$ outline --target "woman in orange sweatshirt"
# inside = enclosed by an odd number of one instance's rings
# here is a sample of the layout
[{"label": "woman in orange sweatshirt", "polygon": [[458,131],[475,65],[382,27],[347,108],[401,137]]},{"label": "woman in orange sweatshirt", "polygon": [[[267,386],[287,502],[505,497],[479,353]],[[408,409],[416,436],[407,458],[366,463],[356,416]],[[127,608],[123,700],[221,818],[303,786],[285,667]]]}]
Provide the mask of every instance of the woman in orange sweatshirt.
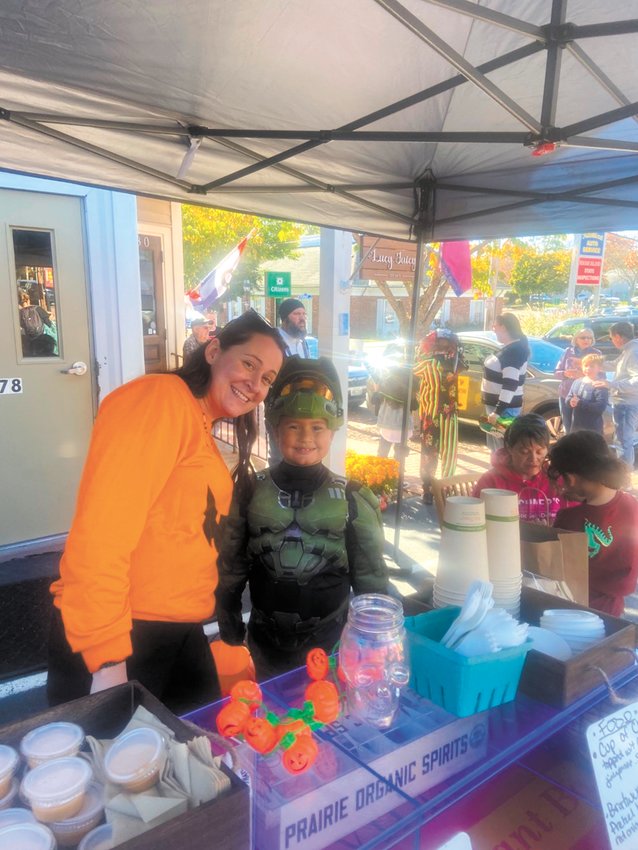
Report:
[{"label": "woman in orange sweatshirt", "polygon": [[255,435],[255,408],[264,399],[284,360],[280,336],[253,310],[230,322],[175,373],[142,376],[113,391],[100,405],[79,490],[76,511],[61,564],[61,578],[52,585],[54,607],[49,650],[48,697],[53,705],[136,678],[175,711],[183,712],[219,697],[217,678],[202,623],[213,614],[221,523],[229,511],[233,480],[211,436],[212,423],[221,418],[235,418],[239,447],[239,463],[234,475],[240,488],[246,479]]}]

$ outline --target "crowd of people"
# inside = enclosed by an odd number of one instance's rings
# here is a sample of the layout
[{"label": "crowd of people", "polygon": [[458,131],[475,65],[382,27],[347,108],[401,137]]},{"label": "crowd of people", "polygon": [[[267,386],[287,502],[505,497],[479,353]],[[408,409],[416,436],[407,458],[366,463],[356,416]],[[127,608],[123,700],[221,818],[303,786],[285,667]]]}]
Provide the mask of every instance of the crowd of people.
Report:
[{"label": "crowd of people", "polygon": [[[219,680],[203,624],[216,615],[222,641],[229,646],[248,646],[260,680],[301,665],[310,647],[332,651],[345,623],[350,595],[389,590],[379,501],[367,487],[332,472],[325,464],[334,434],[344,423],[343,397],[336,369],[328,358],[311,359],[303,345],[307,321],[302,301],[287,298],[279,307],[280,328],[274,328],[252,309],[218,329],[209,318],[193,328],[194,345],[178,370],[136,378],[109,394],[99,408],[58,580],[51,587],[54,605],[49,646],[48,696],[52,705],[136,678],[175,711],[182,712],[220,697]],[[606,380],[593,335],[581,332],[557,367],[564,408],[572,413],[567,435],[552,446],[544,419],[522,413],[528,344],[515,317],[507,314],[496,318],[496,334],[504,346],[485,362],[484,395],[487,422],[493,426],[508,416],[512,424],[494,442],[493,466],[477,482],[475,493],[492,486],[517,491],[523,518],[586,532],[590,545],[590,605],[604,612],[622,614],[625,595],[634,591],[638,576],[638,503],[628,491],[628,432],[638,406],[638,348],[624,322],[612,327],[612,339],[621,352],[612,380]],[[458,378],[465,366],[458,338],[448,329],[437,329],[422,342],[415,376],[422,445],[422,476],[429,489],[440,461],[442,474],[452,474],[456,463]],[[405,367],[378,387],[383,453],[399,443],[397,410],[406,408],[410,374]],[[256,435],[255,410],[262,403],[279,458],[260,473],[252,469],[251,452]],[[239,461],[231,477],[211,433],[215,421],[234,419]],[[600,433],[600,405],[610,392],[624,456],[616,458]],[[246,627],[242,612],[242,596],[249,587],[252,607]]]}]

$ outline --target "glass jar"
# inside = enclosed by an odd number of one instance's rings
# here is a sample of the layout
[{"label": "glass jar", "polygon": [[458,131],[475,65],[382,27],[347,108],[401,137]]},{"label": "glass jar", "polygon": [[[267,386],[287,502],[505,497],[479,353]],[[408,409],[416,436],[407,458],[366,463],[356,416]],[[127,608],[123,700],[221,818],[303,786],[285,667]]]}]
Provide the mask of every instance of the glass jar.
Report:
[{"label": "glass jar", "polygon": [[378,594],[364,594],[351,598],[348,619],[340,640],[339,663],[346,682],[346,694],[349,713],[364,723],[380,729],[389,728],[398,708],[400,691],[409,682],[409,664],[405,636],[403,611],[401,602],[389,596]]}]

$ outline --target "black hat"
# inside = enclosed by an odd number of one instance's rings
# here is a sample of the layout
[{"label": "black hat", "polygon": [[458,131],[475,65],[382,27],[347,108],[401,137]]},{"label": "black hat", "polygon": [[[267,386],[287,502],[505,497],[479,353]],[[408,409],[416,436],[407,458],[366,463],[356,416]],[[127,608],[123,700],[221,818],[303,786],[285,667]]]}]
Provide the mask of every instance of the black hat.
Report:
[{"label": "black hat", "polygon": [[301,300],[292,297],[283,300],[278,308],[279,317],[281,321],[285,320],[289,315],[293,311],[300,308],[305,309],[305,306]]}]

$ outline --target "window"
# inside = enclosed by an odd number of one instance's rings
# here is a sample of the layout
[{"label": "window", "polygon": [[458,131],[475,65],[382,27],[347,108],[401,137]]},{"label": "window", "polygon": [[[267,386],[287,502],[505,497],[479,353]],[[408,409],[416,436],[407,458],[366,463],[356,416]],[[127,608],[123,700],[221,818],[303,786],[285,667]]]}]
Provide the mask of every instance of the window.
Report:
[{"label": "window", "polygon": [[23,357],[59,357],[60,353],[56,291],[53,264],[52,235],[47,231],[12,229],[18,308],[18,323]]},{"label": "window", "polygon": [[580,321],[575,321],[561,324],[549,332],[546,336],[547,339],[552,340],[558,340],[571,343],[573,336],[578,332],[583,329],[586,325],[584,320]]}]

